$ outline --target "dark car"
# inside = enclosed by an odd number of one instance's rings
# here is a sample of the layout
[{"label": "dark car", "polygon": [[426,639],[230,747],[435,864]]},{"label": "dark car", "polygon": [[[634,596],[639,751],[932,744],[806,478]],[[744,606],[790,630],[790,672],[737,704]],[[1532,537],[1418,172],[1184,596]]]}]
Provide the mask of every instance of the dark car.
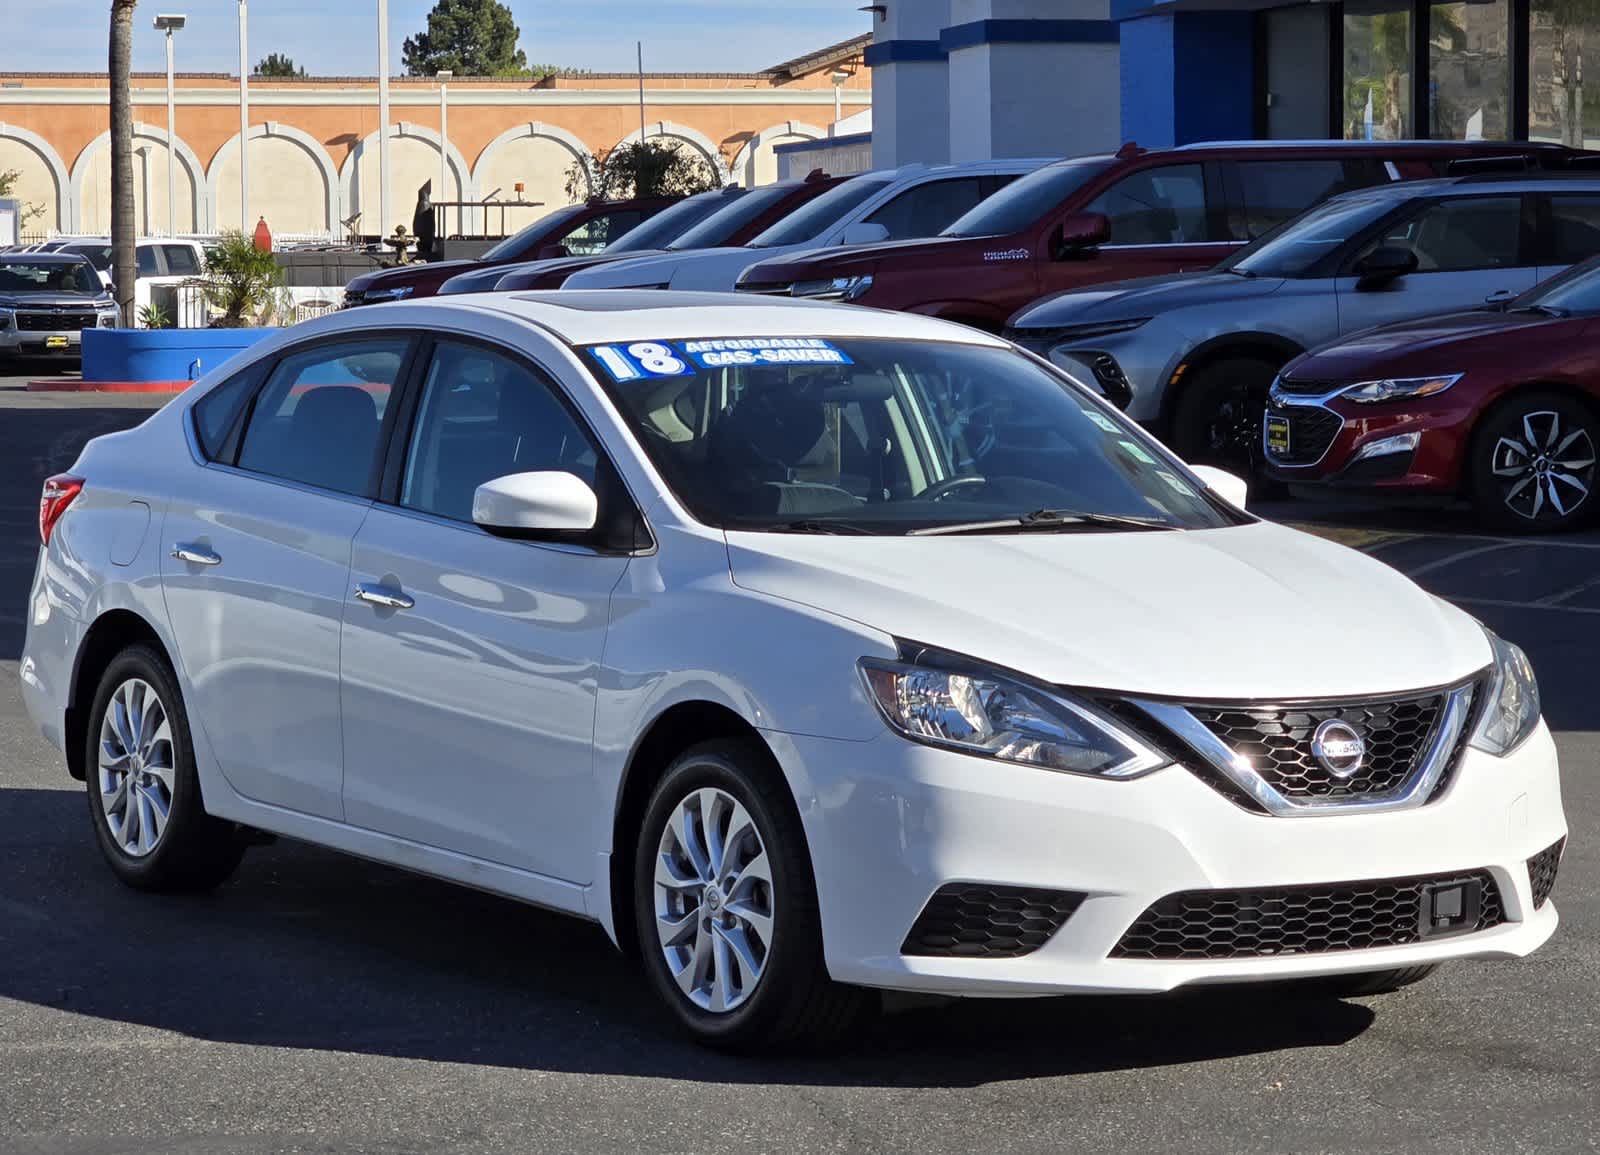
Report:
[{"label": "dark car", "polygon": [[1596,520],[1596,450],[1600,443],[1600,257],[1594,257],[1497,308],[1483,308],[1373,329],[1309,352],[1290,363],[1272,388],[1262,435],[1270,475],[1294,485],[1372,495],[1468,500],[1481,520],[1499,530],[1533,532],[1573,529]]},{"label": "dark car", "polygon": [[1043,296],[1105,282],[1211,268],[1238,248],[1331,195],[1391,181],[1441,175],[1452,162],[1474,158],[1560,169],[1577,153],[1563,146],[1525,142],[1335,141],[1290,144],[1264,141],[1212,143],[1152,151],[1127,144],[1115,154],[1068,159],[1038,169],[978,205],[934,238],[780,257],[748,267],[737,286],[742,290],[779,295],[819,296],[955,320],[998,333],[1012,314]]},{"label": "dark car", "polygon": [[79,254],[0,253],[0,358],[44,356],[79,357],[81,349],[81,330],[116,326],[119,311],[92,264]]},{"label": "dark car", "polygon": [[348,283],[343,304],[347,307],[435,295],[444,282],[458,274],[490,267],[501,267],[538,258],[598,252],[627,235],[635,227],[673,205],[680,198],[660,197],[612,201],[594,200],[553,211],[493,247],[480,258],[411,264],[364,274]]},{"label": "dark car", "polygon": [[742,246],[801,207],[848,178],[827,176],[818,169],[802,180],[774,183],[742,194],[667,243],[634,245],[635,239],[648,225],[599,254],[531,263],[504,271],[494,287],[503,290],[560,289],[569,277],[584,269],[627,258],[686,252],[690,250]]}]

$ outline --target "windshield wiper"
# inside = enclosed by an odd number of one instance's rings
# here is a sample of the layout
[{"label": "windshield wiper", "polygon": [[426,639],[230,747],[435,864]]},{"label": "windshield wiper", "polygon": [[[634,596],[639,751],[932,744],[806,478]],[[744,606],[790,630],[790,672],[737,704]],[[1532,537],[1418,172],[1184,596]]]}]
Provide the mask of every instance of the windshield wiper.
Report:
[{"label": "windshield wiper", "polygon": [[1556,318],[1568,316],[1567,310],[1541,304],[1534,303],[1522,305],[1506,310],[1511,313],[1536,313]]},{"label": "windshield wiper", "polygon": [[1250,269],[1238,266],[1231,266],[1224,270],[1225,272],[1248,279],[1254,279],[1259,275]]},{"label": "windshield wiper", "polygon": [[909,536],[925,536],[1019,532],[1057,532],[1083,528],[1107,528],[1137,530],[1175,530],[1179,527],[1155,518],[1045,508],[1015,518],[927,527],[909,531]]},{"label": "windshield wiper", "polygon": [[[768,525],[749,528],[770,532],[784,533],[838,535],[869,535],[878,532],[871,528],[852,521],[813,518],[800,519]],[[729,527],[737,529],[745,527]]]}]

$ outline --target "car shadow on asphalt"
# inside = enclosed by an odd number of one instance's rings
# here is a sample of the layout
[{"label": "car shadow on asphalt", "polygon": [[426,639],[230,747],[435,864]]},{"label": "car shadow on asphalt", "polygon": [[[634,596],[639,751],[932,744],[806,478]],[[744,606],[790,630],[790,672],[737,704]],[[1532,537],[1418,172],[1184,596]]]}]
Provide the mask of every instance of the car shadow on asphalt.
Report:
[{"label": "car shadow on asphalt", "polygon": [[1230,989],[1162,997],[943,1001],[888,1013],[831,1054],[759,1060],[714,1054],[679,1038],[635,969],[594,925],[289,841],[251,850],[235,877],[213,894],[196,897],[155,896],[127,890],[112,878],[93,843],[80,790],[0,789],[0,996],[77,1015],[227,1043],[354,1053],[531,1070],[615,1074],[738,1083],[956,1087],[1074,1073],[1127,1070],[1349,1042],[1371,1025],[1373,1012],[1361,1004]]}]

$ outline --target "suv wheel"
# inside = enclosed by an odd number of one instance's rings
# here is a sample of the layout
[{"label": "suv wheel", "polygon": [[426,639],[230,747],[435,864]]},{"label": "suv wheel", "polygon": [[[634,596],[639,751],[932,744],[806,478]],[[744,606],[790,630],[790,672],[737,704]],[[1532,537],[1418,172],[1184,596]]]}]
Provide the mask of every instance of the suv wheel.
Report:
[{"label": "suv wheel", "polygon": [[121,882],[141,890],[186,891],[211,889],[231,875],[243,853],[244,839],[236,826],[205,814],[183,702],[166,659],[150,646],[136,645],[118,654],[102,675],[91,711],[86,738],[87,795],[91,822],[104,857]]},{"label": "suv wheel", "polygon": [[1261,431],[1268,392],[1280,366],[1252,357],[1229,357],[1206,366],[1187,382],[1176,406],[1172,434],[1172,447],[1187,463],[1219,466],[1248,479],[1257,473],[1262,462]]},{"label": "suv wheel", "polygon": [[692,747],[673,763],[654,792],[642,824],[635,860],[634,902],[638,940],[649,981],[680,1022],[698,1041],[728,1049],[822,1043],[839,1037],[861,1018],[868,999],[863,991],[833,983],[826,974],[815,890],[801,826],[784,782],[764,747],[752,740],[719,740]]},{"label": "suv wheel", "polygon": [[1595,517],[1596,503],[1591,494],[1596,478],[1596,449],[1600,444],[1600,419],[1583,403],[1558,393],[1531,392],[1514,396],[1487,415],[1472,441],[1468,491],[1479,519],[1502,531],[1527,533],[1564,531],[1581,527]]}]

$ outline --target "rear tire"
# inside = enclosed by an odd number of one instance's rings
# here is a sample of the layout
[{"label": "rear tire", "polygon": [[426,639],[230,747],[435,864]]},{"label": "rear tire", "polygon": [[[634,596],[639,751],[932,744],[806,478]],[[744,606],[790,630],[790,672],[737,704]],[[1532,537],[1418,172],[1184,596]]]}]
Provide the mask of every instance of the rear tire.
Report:
[{"label": "rear tire", "polygon": [[815,888],[802,827],[784,780],[764,746],[751,739],[725,739],[699,744],[677,757],[655,789],[641,825],[635,854],[634,904],[641,959],[650,983],[684,1029],[703,1045],[738,1051],[819,1046],[841,1038],[864,1018],[870,1005],[868,992],[834,983],[827,975]]},{"label": "rear tire", "polygon": [[1297,987],[1302,993],[1319,996],[1341,998],[1374,996],[1387,994],[1423,981],[1438,970],[1439,964],[1426,964],[1412,967],[1328,977],[1305,981]]},{"label": "rear tire", "polygon": [[1566,532],[1582,528],[1595,520],[1600,502],[1592,493],[1597,480],[1596,450],[1600,445],[1600,416],[1583,402],[1559,393],[1535,390],[1512,395],[1485,415],[1469,444],[1468,493],[1478,519],[1488,526],[1506,533]]},{"label": "rear tire", "polygon": [[1185,383],[1175,409],[1170,439],[1172,447],[1187,463],[1217,466],[1247,479],[1259,476],[1263,462],[1261,443],[1263,418],[1269,390],[1282,365],[1254,357],[1228,357],[1205,366]]},{"label": "rear tire", "polygon": [[210,890],[224,881],[238,865],[246,845],[240,828],[205,813],[184,705],[175,678],[163,654],[141,643],[119,653],[103,672],[89,716],[84,764],[91,824],[107,864],[123,883],[138,890],[173,892]]}]

